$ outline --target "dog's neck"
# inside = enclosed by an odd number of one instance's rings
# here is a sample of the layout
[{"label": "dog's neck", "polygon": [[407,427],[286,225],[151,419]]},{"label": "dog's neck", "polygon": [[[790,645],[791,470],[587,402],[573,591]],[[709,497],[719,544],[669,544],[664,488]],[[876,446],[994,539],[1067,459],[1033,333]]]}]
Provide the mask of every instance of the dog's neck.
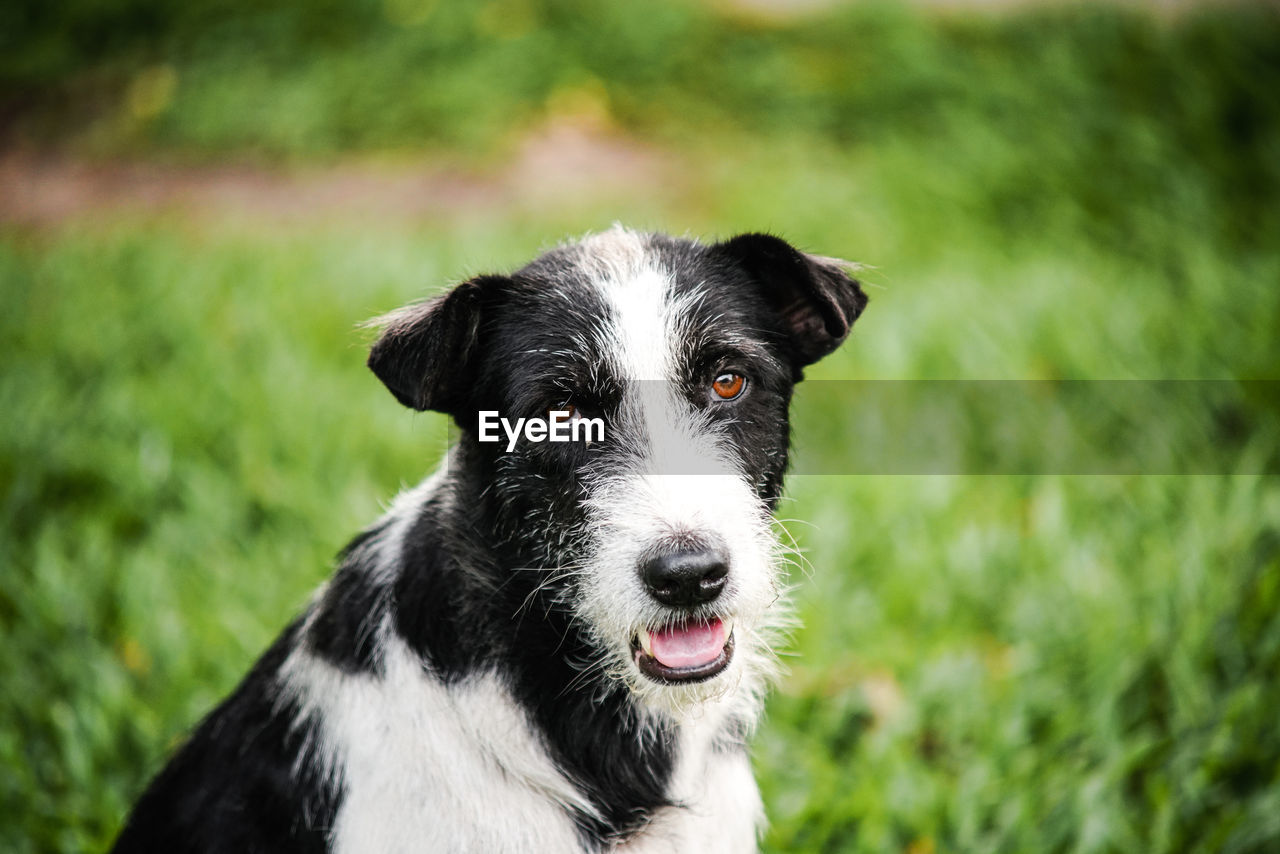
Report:
[{"label": "dog's neck", "polygon": [[396,629],[429,669],[450,683],[480,672],[496,672],[543,737],[558,766],[585,791],[599,815],[575,814],[581,833],[598,842],[614,841],[640,828],[655,810],[670,803],[670,783],[682,741],[677,723],[639,708],[625,688],[594,666],[599,654],[563,603],[544,584],[542,556],[497,530],[502,511],[476,480],[458,475],[469,468],[455,464],[445,473],[434,499],[426,503],[405,538],[402,571],[392,598]]}]

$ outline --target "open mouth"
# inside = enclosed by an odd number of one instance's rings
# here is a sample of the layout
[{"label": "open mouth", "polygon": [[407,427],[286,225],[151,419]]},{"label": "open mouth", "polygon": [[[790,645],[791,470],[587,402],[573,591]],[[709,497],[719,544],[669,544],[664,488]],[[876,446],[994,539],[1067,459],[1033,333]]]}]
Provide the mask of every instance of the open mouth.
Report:
[{"label": "open mouth", "polygon": [[734,645],[732,623],[716,618],[709,620],[673,623],[654,631],[640,629],[633,641],[633,657],[642,673],[655,681],[666,684],[700,682],[715,676],[727,667],[733,655]]}]

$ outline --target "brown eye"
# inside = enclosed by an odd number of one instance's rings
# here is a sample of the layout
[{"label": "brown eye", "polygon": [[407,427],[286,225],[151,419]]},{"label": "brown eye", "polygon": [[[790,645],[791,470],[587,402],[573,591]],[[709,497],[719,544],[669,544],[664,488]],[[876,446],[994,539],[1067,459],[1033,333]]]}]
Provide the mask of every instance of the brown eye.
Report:
[{"label": "brown eye", "polygon": [[716,377],[712,385],[712,389],[718,398],[725,400],[731,400],[740,396],[746,387],[746,377],[736,373],[725,373]]}]

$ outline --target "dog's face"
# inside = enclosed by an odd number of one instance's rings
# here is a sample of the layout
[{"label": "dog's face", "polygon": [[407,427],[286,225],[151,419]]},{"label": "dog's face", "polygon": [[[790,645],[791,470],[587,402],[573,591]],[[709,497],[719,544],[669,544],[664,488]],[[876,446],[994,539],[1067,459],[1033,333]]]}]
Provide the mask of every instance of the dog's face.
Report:
[{"label": "dog's face", "polygon": [[[787,464],[790,396],[803,367],[839,346],[867,298],[835,262],[801,253],[777,238],[750,234],[711,245],[617,229],[547,253],[511,276],[485,276],[460,285],[442,298],[392,315],[369,364],[405,405],[451,413],[463,431],[462,441],[489,485],[494,534],[524,565],[509,570],[536,573],[539,594],[550,595],[585,631],[597,656],[583,667],[599,668],[653,706],[678,711],[741,684],[746,675],[752,689],[772,663],[768,633],[779,595],[779,547],[770,518]],[[560,418],[584,429],[568,442],[515,440],[497,429],[498,441],[483,441],[482,412],[508,420]]]}]

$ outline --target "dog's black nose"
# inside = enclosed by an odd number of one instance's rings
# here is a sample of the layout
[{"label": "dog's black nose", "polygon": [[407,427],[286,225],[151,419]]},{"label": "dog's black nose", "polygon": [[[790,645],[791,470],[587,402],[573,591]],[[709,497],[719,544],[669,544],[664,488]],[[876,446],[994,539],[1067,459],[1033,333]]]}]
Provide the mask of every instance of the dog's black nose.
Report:
[{"label": "dog's black nose", "polygon": [[697,548],[664,553],[645,560],[641,566],[641,573],[646,586],[653,597],[665,605],[690,607],[712,601],[719,596],[725,587],[728,570],[728,556],[719,548]]}]

